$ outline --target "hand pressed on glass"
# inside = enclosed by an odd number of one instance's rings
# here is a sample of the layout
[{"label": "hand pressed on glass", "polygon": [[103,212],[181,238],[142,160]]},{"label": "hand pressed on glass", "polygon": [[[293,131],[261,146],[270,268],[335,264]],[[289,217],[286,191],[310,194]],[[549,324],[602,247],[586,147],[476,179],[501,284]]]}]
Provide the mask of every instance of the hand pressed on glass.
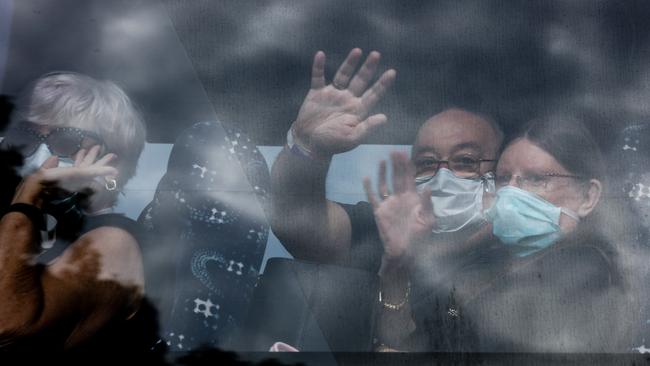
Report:
[{"label": "hand pressed on glass", "polygon": [[327,85],[325,79],[325,53],[320,51],[315,54],[312,72],[311,87],[301,107],[297,118],[292,127],[296,143],[306,150],[316,155],[328,157],[334,154],[348,151],[358,146],[371,129],[386,122],[386,116],[382,114],[369,115],[372,109],[385,93],[394,81],[396,74],[395,70],[387,70],[371,86],[381,55],[375,51],[371,52],[356,74],[355,71],[363,52],[356,47],[349,54],[338,70],[331,84]]},{"label": "hand pressed on glass", "polygon": [[369,177],[364,180],[364,187],[369,201],[373,207],[374,214],[379,233],[384,246],[384,261],[386,265],[392,265],[400,263],[408,256],[411,243],[424,238],[430,234],[434,223],[433,207],[430,197],[432,192],[428,189],[418,193],[413,178],[415,174],[415,170],[405,153],[393,152],[391,156],[393,171],[392,183],[393,191],[389,196],[386,180],[386,161],[381,161],[379,169],[379,178],[378,185],[379,195],[384,199],[378,199],[373,191]]}]

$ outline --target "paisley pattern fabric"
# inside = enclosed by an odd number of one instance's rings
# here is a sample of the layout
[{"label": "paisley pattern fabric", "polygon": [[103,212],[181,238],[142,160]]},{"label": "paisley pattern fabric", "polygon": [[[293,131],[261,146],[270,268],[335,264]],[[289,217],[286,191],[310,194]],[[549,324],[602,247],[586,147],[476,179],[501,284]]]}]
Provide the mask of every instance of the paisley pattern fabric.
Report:
[{"label": "paisley pattern fabric", "polygon": [[167,171],[158,186],[154,199],[141,214],[139,220],[150,234],[144,252],[147,293],[159,307],[163,340],[171,351],[186,351],[202,346],[223,346],[243,321],[257,279],[266,245],[269,229],[265,214],[270,184],[269,172],[265,160],[251,140],[241,133],[225,127],[215,121],[196,124],[184,132],[176,141],[170,155]]}]

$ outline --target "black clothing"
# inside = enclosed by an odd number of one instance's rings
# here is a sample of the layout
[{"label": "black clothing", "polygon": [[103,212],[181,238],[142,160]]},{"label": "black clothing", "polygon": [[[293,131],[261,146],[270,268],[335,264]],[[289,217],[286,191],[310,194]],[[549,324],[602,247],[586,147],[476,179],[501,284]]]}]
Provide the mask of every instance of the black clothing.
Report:
[{"label": "black clothing", "polygon": [[[41,252],[37,258],[38,263],[46,264],[63,253],[64,250],[71,244],[89,231],[106,226],[119,228],[124,230],[134,237],[139,243],[142,237],[142,231],[138,223],[131,219],[121,214],[110,213],[93,216],[82,216],[78,222],[73,224],[61,225],[57,223],[56,240],[52,247]],[[70,227],[76,227],[77,229],[73,231],[67,231]],[[62,227],[64,228],[65,232],[62,232]]]},{"label": "black clothing", "polygon": [[372,206],[367,202],[360,202],[355,205],[345,204],[340,204],[349,216],[351,225],[351,238],[350,259],[348,265],[351,267],[362,269],[376,274],[379,270],[383,253],[383,245],[380,239],[377,227],[375,221]]},{"label": "black clothing", "polygon": [[[158,339],[158,326],[157,311],[147,299],[143,299],[135,309],[131,306],[125,307],[121,312],[114,314],[114,320],[110,322],[86,343],[79,346],[76,352],[97,356],[101,355],[130,354],[150,357],[155,356],[154,348]],[[84,216],[78,238],[92,230],[102,227],[114,227],[126,231],[138,241],[142,236],[141,228],[137,222],[121,214],[104,214],[95,216]],[[119,285],[106,281],[102,285],[114,287]],[[130,291],[130,289],[123,289],[123,291]]]},{"label": "black clothing", "polygon": [[314,352],[367,352],[373,349],[374,316],[378,307],[377,297],[378,287],[377,276],[366,271],[334,265],[313,263],[283,258],[271,258],[256,287],[249,312],[235,346],[240,351],[268,351],[272,344],[279,341],[287,343],[301,351]]},{"label": "black clothing", "polygon": [[631,351],[633,332],[637,323],[633,298],[616,263],[616,257],[596,239],[582,241],[572,235],[547,249],[525,258],[512,258],[501,270],[489,264],[482,266],[468,266],[457,272],[457,276],[425,297],[413,300],[413,312],[422,339],[427,340],[419,346],[426,350],[446,351],[515,352],[616,352]]},{"label": "black clothing", "polygon": [[[158,336],[157,314],[155,309],[145,298],[141,301],[135,298],[133,304],[127,304],[119,311],[114,314],[111,321],[86,341],[63,353],[63,349],[65,338],[64,334],[69,331],[61,328],[53,329],[41,333],[12,345],[1,350],[7,352],[28,352],[28,350],[38,349],[41,357],[45,355],[64,357],[117,357],[128,354],[153,360],[160,358],[162,349],[154,352]],[[94,216],[83,216],[80,222],[74,225],[80,229],[74,233],[61,233],[57,230],[57,239],[52,247],[45,249],[37,256],[36,261],[42,269],[50,262],[58,257],[75,241],[88,232],[101,227],[115,227],[126,231],[137,240],[141,236],[139,225],[134,221],[120,214],[103,214]],[[132,289],[122,287],[118,284],[107,280],[97,282],[96,286],[104,286],[111,289],[114,293],[125,292],[131,293]]]}]

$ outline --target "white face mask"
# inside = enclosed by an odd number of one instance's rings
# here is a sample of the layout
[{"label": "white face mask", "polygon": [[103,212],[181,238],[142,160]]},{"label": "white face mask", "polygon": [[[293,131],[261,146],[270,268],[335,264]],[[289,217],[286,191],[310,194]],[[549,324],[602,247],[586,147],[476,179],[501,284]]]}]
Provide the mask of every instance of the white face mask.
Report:
[{"label": "white face mask", "polygon": [[[24,159],[23,165],[18,172],[21,177],[24,177],[33,173],[41,167],[42,165],[52,154],[47,145],[42,143],[33,154],[29,156]],[[69,158],[59,157],[58,167],[70,167],[74,165],[74,161]]]},{"label": "white face mask", "polygon": [[427,188],[431,189],[431,197],[435,219],[433,233],[447,233],[456,232],[466,228],[472,227],[476,224],[485,222],[483,211],[483,193],[495,191],[495,185],[492,173],[488,173],[479,178],[461,178],[454,175],[449,169],[440,168],[434,176],[418,177],[415,181],[419,192]]}]

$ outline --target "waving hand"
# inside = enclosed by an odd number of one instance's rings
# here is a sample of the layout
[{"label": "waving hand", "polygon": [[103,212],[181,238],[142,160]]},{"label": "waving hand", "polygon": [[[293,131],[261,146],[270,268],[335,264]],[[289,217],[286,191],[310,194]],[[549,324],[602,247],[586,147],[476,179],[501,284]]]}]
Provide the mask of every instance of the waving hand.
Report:
[{"label": "waving hand", "polygon": [[327,156],[351,150],[360,144],[363,138],[374,128],[386,122],[387,118],[384,114],[370,115],[371,110],[393,83],[396,73],[393,69],[385,71],[375,83],[371,84],[381,57],[377,51],[371,52],[359,70],[355,73],[357,66],[361,59],[362,51],[356,47],[349,54],[338,70],[331,84],[327,85],[325,79],[325,55],[321,50],[315,54],[312,72],[311,87],[300,109],[297,119],[292,128],[296,142],[306,149],[317,155]]}]

